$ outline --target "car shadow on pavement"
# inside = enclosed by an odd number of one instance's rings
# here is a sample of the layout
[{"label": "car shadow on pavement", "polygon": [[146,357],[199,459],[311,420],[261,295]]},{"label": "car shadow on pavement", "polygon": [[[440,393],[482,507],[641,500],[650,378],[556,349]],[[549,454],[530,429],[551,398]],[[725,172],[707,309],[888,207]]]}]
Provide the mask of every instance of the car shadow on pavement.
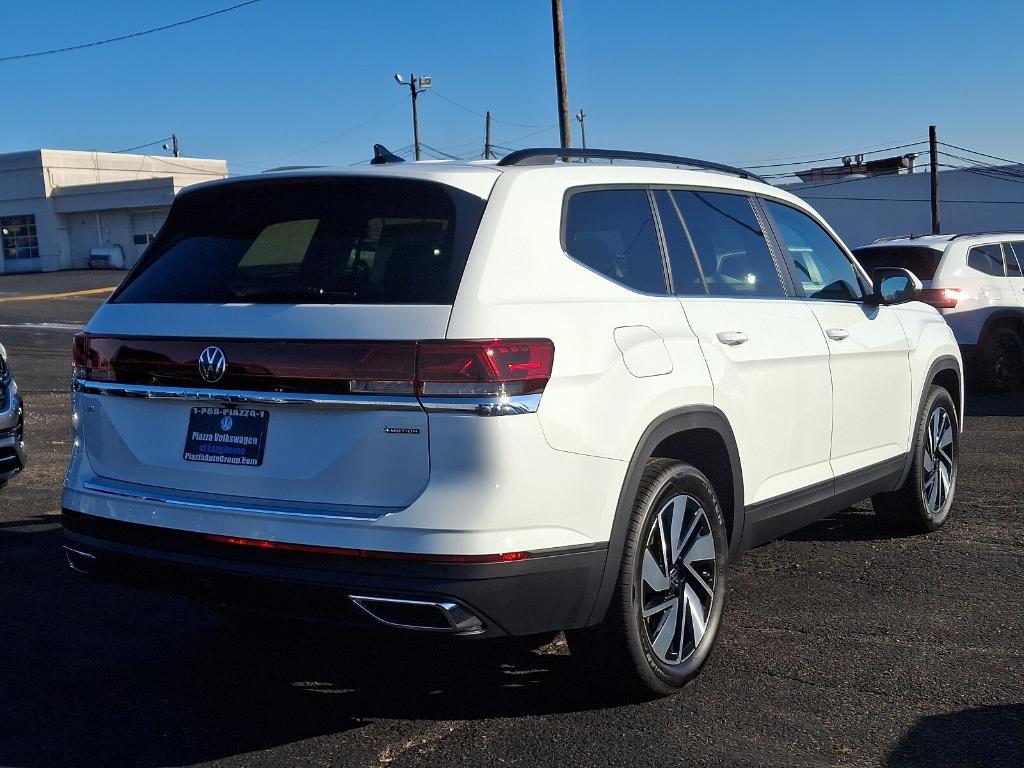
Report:
[{"label": "car shadow on pavement", "polygon": [[908,535],[888,527],[875,515],[868,502],[861,506],[848,508],[784,536],[783,540],[805,542],[828,542],[890,540]]},{"label": "car shadow on pavement", "polygon": [[961,768],[965,766],[977,766],[987,768],[1018,768],[1024,764],[1024,705],[1004,705],[975,708],[947,714],[922,717],[890,754],[886,763],[887,768]]},{"label": "car shadow on pavement", "polygon": [[69,570],[60,551],[61,533],[53,515],[0,524],[0,624],[4,658],[0,671],[5,713],[0,718],[0,766],[150,766],[198,763],[356,729],[374,719],[442,720],[491,718],[598,708],[613,703],[605,692],[590,689],[556,642],[538,653],[505,643],[440,638],[400,631],[363,636],[325,628],[285,626],[256,636],[235,627],[213,611],[185,600],[92,581]]}]

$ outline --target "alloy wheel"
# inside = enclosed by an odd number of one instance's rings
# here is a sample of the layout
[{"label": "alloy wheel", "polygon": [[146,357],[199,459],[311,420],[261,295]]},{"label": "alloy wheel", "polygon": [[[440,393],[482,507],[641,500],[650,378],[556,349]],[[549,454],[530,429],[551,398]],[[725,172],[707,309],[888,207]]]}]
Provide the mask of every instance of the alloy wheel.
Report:
[{"label": "alloy wheel", "polygon": [[688,495],[676,495],[662,506],[650,531],[644,548],[640,584],[640,619],[651,649],[661,662],[671,665],[681,664],[696,650],[705,634],[714,599],[717,561],[715,541],[707,514],[697,499]]},{"label": "alloy wheel", "polygon": [[951,491],[955,477],[956,469],[954,438],[954,426],[949,414],[944,407],[936,407],[929,417],[924,448],[922,489],[930,514],[937,514],[943,507]]}]

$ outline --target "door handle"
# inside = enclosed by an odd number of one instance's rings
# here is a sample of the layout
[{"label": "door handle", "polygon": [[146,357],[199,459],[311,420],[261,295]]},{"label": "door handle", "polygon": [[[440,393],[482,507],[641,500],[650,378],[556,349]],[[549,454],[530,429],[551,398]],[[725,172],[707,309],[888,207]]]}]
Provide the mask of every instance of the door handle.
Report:
[{"label": "door handle", "polygon": [[849,337],[849,331],[841,328],[830,328],[826,330],[826,335],[831,339],[835,341],[842,341]]},{"label": "door handle", "polygon": [[720,343],[729,346],[737,346],[746,342],[750,339],[744,332],[738,331],[723,331],[717,333],[716,336]]}]

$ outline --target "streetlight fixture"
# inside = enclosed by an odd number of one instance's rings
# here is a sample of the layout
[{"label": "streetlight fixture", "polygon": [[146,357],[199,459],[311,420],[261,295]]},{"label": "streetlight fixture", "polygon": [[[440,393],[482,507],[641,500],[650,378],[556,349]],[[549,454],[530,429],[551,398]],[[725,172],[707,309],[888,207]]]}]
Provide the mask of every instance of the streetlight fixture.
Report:
[{"label": "streetlight fixture", "polygon": [[418,117],[418,107],[417,100],[420,93],[431,87],[433,79],[429,76],[422,76],[418,78],[414,73],[410,75],[409,81],[406,81],[399,72],[393,75],[396,84],[409,87],[412,104],[415,160],[419,161],[421,157]]}]

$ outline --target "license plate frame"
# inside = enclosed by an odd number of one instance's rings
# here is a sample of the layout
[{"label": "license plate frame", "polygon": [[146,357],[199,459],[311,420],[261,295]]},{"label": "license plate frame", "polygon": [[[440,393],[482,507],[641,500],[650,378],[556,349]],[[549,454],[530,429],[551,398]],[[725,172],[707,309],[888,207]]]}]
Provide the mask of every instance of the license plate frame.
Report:
[{"label": "license plate frame", "polygon": [[263,464],[270,413],[264,409],[239,408],[212,406],[196,406],[191,408],[182,459],[189,462],[237,466],[259,467]]}]

